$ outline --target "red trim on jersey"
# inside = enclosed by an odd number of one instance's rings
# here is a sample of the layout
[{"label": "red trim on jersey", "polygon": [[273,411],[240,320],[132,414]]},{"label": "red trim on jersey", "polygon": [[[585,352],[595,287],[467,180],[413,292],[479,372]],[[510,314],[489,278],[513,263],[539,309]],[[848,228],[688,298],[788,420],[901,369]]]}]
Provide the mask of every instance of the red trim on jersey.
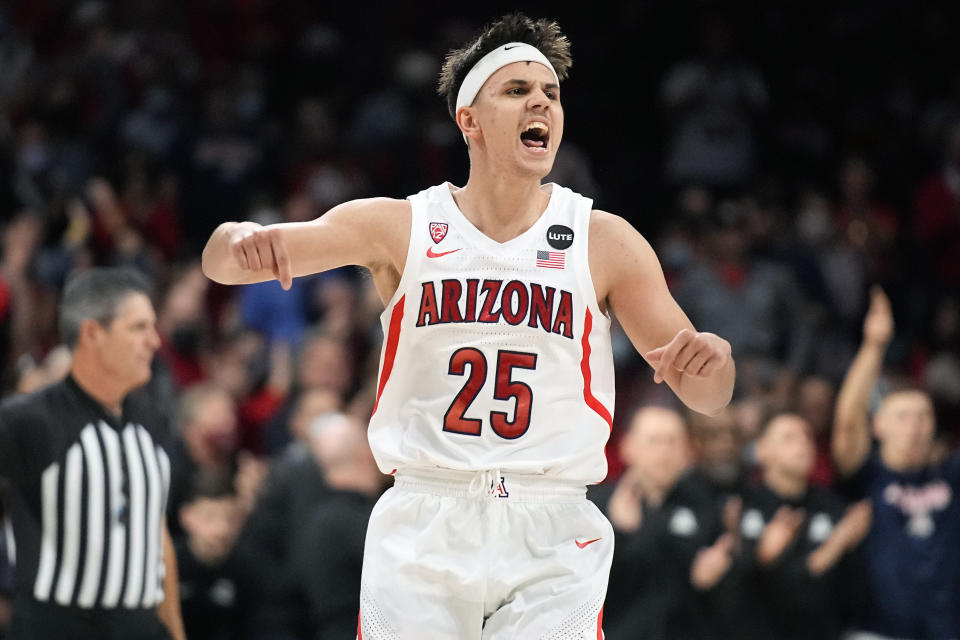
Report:
[{"label": "red trim on jersey", "polygon": [[602,630],[603,608],[602,606],[598,615],[597,628],[597,640],[604,640],[604,636]]},{"label": "red trim on jersey", "polygon": [[386,349],[377,392],[374,409],[372,413],[375,414],[377,409],[382,392],[391,374],[396,354],[404,309],[405,295],[400,298],[394,307],[391,316],[386,343]]},{"label": "red trim on jersey", "polygon": [[589,308],[586,308],[582,344],[582,354],[581,369],[584,381],[584,388],[583,393],[586,404],[602,418],[605,420],[612,430],[612,417],[610,413],[592,393],[591,388],[592,375],[589,362],[590,358],[591,350],[589,339],[592,328],[592,315]]},{"label": "red trim on jersey", "polygon": [[358,613],[358,617],[357,636],[357,640],[362,640],[361,623],[361,615],[359,611]]}]

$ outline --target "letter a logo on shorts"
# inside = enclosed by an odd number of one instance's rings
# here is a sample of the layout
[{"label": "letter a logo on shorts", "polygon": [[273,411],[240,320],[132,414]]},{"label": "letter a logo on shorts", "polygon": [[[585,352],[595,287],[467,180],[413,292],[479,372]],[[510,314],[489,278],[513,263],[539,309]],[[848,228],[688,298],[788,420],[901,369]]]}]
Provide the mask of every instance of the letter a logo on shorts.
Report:
[{"label": "letter a logo on shorts", "polygon": [[492,487],[492,494],[499,498],[509,498],[509,493],[505,486],[505,479],[501,476],[498,482],[495,487]]},{"label": "letter a logo on shorts", "polygon": [[429,232],[434,243],[438,243],[443,240],[448,230],[448,223],[433,222],[429,222]]}]

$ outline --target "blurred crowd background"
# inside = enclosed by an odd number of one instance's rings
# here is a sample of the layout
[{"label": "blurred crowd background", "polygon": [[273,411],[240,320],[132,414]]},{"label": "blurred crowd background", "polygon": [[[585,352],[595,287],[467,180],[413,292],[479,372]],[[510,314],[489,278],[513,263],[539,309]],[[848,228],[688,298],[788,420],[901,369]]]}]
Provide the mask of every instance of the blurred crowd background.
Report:
[{"label": "blurred crowd background", "polygon": [[[91,265],[130,265],[154,281],[162,344],[151,387],[176,428],[169,522],[177,542],[184,613],[191,638],[347,638],[354,634],[363,533],[370,506],[388,483],[373,466],[362,431],[370,414],[380,350],[379,301],[368,277],[349,268],[297,280],[289,293],[272,283],[232,288],[211,284],[199,270],[199,252],[213,228],[225,220],[287,221],[312,219],[343,200],[378,195],[400,198],[446,180],[463,185],[468,170],[464,144],[434,90],[442,56],[510,6],[245,0],[30,1],[0,3],[0,387],[5,395],[34,389],[65,374],[70,357],[56,336],[56,305],[66,277]],[[659,407],[659,423],[682,420],[680,475],[695,467],[738,482],[726,499],[756,480],[757,442],[772,411],[789,406],[816,448],[809,481],[828,492],[839,488],[828,450],[836,393],[860,344],[872,285],[882,285],[896,321],[878,388],[906,381],[928,390],[937,414],[935,459],[944,460],[960,443],[960,69],[956,55],[960,4],[902,0],[779,2],[637,1],[620,3],[528,4],[528,15],[554,17],[571,39],[574,64],[563,92],[567,128],[551,179],[595,199],[595,206],[626,217],[653,243],[675,296],[698,328],[729,338],[739,368],[731,410],[712,421],[680,415],[621,331],[613,327],[619,393],[603,495],[637,462],[625,435],[641,407]],[[714,515],[720,534],[693,551],[711,551],[716,574],[728,558],[746,553],[733,534],[747,526],[741,502],[725,500]],[[668,609],[654,582],[612,580],[610,598],[649,622]],[[741,611],[751,589],[723,578],[720,611]],[[699,638],[702,630],[662,631],[637,623],[625,637]],[[639,534],[629,539],[639,554],[663,544]],[[856,607],[856,582],[832,593]],[[692,607],[702,593],[666,589]]]}]

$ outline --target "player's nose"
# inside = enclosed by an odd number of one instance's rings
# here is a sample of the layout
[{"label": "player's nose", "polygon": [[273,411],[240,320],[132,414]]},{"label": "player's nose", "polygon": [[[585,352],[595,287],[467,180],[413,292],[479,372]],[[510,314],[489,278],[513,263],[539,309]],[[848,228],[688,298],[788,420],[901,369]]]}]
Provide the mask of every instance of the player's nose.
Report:
[{"label": "player's nose", "polygon": [[532,109],[544,109],[550,106],[551,101],[545,90],[541,87],[536,87],[530,92],[528,106]]}]

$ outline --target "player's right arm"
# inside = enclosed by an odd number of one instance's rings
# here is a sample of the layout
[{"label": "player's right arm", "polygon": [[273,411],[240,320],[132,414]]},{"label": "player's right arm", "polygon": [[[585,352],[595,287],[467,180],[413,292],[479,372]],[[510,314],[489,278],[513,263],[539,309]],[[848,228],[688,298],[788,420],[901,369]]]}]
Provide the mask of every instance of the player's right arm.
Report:
[{"label": "player's right arm", "polygon": [[318,218],[309,222],[281,223],[263,226],[253,222],[227,222],[220,225],[212,234],[203,251],[202,268],[206,277],[223,284],[246,284],[276,279],[288,290],[294,277],[312,274],[347,265],[356,265],[369,268],[376,278],[380,271],[402,272],[410,228],[410,206],[407,201],[382,198],[373,198],[350,201],[337,206]]},{"label": "player's right arm", "polygon": [[889,300],[880,287],[874,287],[871,292],[871,302],[864,321],[863,338],[860,348],[847,372],[837,398],[831,446],[834,462],[839,472],[845,476],[856,472],[863,464],[869,454],[871,441],[868,420],[868,406],[870,394],[880,374],[886,348],[893,335],[894,323]]}]

